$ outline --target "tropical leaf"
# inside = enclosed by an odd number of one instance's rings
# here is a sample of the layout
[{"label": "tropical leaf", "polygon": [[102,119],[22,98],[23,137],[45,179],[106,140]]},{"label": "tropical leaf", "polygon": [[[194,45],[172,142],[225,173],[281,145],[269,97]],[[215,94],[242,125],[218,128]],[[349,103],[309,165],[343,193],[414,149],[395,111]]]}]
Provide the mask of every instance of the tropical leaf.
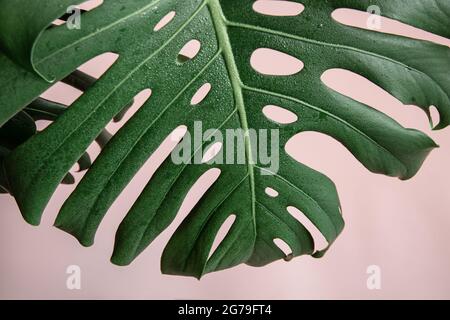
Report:
[{"label": "tropical leaf", "polygon": [[[340,68],[359,73],[407,104],[416,104],[428,113],[431,105],[435,105],[441,116],[436,129],[447,127],[450,117],[450,49],[433,43],[344,26],[332,19],[331,14],[336,8],[348,8],[365,11],[370,3],[356,0],[302,0],[305,9],[300,16],[276,17],[254,12],[252,0],[107,0],[95,10],[83,13],[81,30],[69,30],[64,26],[47,28],[53,20],[64,13],[64,8],[77,1],[0,1],[0,42],[4,55],[0,55],[1,76],[0,117],[3,123],[32,102],[50,85],[45,79],[66,79],[82,63],[104,52],[116,52],[120,59],[95,83],[84,87],[85,93],[47,128],[13,150],[4,161],[9,190],[14,196],[26,221],[37,226],[50,198],[69,170],[113,118],[121,115],[135,96],[144,89],[152,89],[152,96],[109,142],[61,209],[54,225],[74,235],[84,246],[92,245],[99,224],[113,202],[149,157],[175,128],[184,125],[192,136],[195,121],[202,121],[203,128],[230,129],[279,129],[279,170],[271,172],[261,162],[251,163],[253,146],[247,138],[245,164],[175,164],[170,157],[160,166],[119,227],[112,261],[120,265],[129,264],[171,223],[191,186],[211,168],[220,169],[221,175],[178,228],[167,245],[162,256],[163,273],[196,276],[244,263],[260,266],[282,258],[311,254],[319,258],[326,250],[317,253],[311,233],[286,210],[288,206],[297,207],[319,230],[331,245],[344,227],[335,185],[325,176],[297,162],[286,153],[283,147],[292,136],[300,132],[313,131],[327,134],[343,144],[370,171],[404,179],[413,177],[436,144],[430,138],[417,130],[407,129],[380,112],[331,90],[321,82],[321,75],[329,69]],[[406,6],[402,1],[379,0],[369,2],[379,6],[383,15],[449,38],[450,4],[445,0],[410,0]],[[306,65],[301,72],[288,76],[270,76],[259,73],[251,67],[250,57],[257,48],[271,48],[298,58]],[[284,125],[264,117],[261,109],[267,105],[278,105],[297,115],[298,122]],[[234,214],[235,219],[229,232],[214,252],[210,252],[217,233],[225,221]],[[201,42],[201,50],[193,59],[179,55],[181,49],[191,38]],[[205,83],[211,84],[211,92],[197,105],[191,105],[191,99]],[[171,11],[177,12],[172,21],[158,31],[152,28]],[[292,254],[288,257],[274,244],[274,239],[281,239],[291,248]],[[206,144],[192,148],[192,156],[201,155]],[[277,198],[269,197],[265,191],[268,186],[278,192]]]}]

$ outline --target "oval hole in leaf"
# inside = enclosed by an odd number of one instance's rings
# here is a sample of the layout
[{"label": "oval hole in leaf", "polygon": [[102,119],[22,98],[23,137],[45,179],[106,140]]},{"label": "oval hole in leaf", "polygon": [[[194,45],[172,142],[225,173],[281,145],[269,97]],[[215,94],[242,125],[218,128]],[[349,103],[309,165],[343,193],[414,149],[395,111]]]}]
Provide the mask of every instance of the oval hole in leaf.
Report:
[{"label": "oval hole in leaf", "polygon": [[305,8],[303,4],[290,1],[284,1],[278,0],[280,1],[268,0],[257,0],[253,5],[253,10],[258,13],[265,15],[274,16],[298,16],[303,12]]},{"label": "oval hole in leaf", "polygon": [[298,116],[294,113],[286,109],[273,105],[268,105],[264,107],[262,111],[265,116],[270,120],[271,120],[280,124],[290,124],[295,122],[298,120]]},{"label": "oval hole in leaf", "polygon": [[65,21],[61,19],[55,19],[52,23],[52,25],[57,26],[59,26],[65,24]]},{"label": "oval hole in leaf", "polygon": [[200,104],[207,96],[209,93],[212,87],[210,83],[204,83],[206,84],[202,85],[194,95],[192,98],[191,103],[193,106]]},{"label": "oval hole in leaf", "polygon": [[443,45],[450,46],[450,39],[437,35],[390,18],[385,17],[373,14],[373,13],[361,11],[353,9],[344,8],[340,8],[333,11],[332,18],[339,23],[349,26],[384,33],[400,35],[411,38],[431,41]]},{"label": "oval hole in leaf", "polygon": [[320,231],[311,221],[306,215],[297,208],[292,206],[288,206],[290,207],[287,207],[287,211],[307,229],[313,238],[314,239],[314,243],[315,251],[320,251],[328,247],[328,242]]},{"label": "oval hole in leaf", "polygon": [[279,238],[277,238],[273,240],[274,244],[284,253],[285,257],[285,261],[289,261],[292,260],[293,256],[293,254],[292,250],[288,244],[283,240]]},{"label": "oval hole in leaf", "polygon": [[78,6],[79,8],[86,11],[90,11],[98,7],[103,4],[104,0],[89,0],[82,3]]},{"label": "oval hole in leaf", "polygon": [[236,215],[233,214],[228,217],[224,222],[217,233],[214,241],[211,248],[208,257],[208,261],[211,257],[215,252],[219,246],[221,244],[228,234],[234,223],[236,219]]},{"label": "oval hole in leaf", "polygon": [[252,67],[256,71],[264,75],[281,76],[287,76],[296,74],[300,72],[304,67],[304,63],[297,58],[290,55],[277,50],[266,48],[260,48],[255,50],[252,54],[250,61]]},{"label": "oval hole in leaf", "polygon": [[119,56],[117,53],[110,52],[106,52],[97,56],[93,58],[81,65],[78,69],[83,72],[89,75],[98,79],[111,68],[112,65],[118,60]]},{"label": "oval hole in leaf", "polygon": [[278,190],[277,192],[275,189],[268,187],[265,189],[265,193],[270,197],[275,198],[279,196]]},{"label": "oval hole in leaf", "polygon": [[181,64],[182,64],[191,60],[195,58],[199,52],[201,48],[201,44],[199,40],[193,39],[186,43],[179,53],[177,58],[177,62]]},{"label": "oval hole in leaf", "polygon": [[176,128],[170,135],[170,140],[178,144],[183,138],[186,134],[188,129],[186,125],[185,127],[184,125]]},{"label": "oval hole in leaf", "polygon": [[154,31],[156,32],[160,30],[170,23],[174,18],[176,16],[176,12],[175,11],[171,11],[162,18],[155,26],[153,30]]},{"label": "oval hole in leaf", "polygon": [[207,163],[211,161],[221,152],[223,145],[223,143],[221,142],[216,142],[214,143],[208,147],[203,156],[201,163]]}]

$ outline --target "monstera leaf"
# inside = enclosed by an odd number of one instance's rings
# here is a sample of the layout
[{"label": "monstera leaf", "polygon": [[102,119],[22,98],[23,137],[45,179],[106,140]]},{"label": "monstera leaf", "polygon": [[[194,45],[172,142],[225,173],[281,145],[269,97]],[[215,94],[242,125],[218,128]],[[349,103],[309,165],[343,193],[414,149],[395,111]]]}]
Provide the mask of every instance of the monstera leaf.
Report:
[{"label": "monstera leaf", "polygon": [[[4,123],[31,103],[55,81],[64,79],[89,59],[106,52],[118,53],[119,59],[94,85],[86,86],[84,94],[43,131],[36,134],[6,155],[3,164],[9,191],[15,197],[25,220],[34,225],[39,224],[44,209],[55,190],[70,169],[111,120],[121,112],[139,92],[151,88],[152,96],[109,142],[61,209],[55,225],[73,235],[85,246],[92,246],[97,228],[113,202],[163,140],[176,128],[183,124],[192,135],[195,121],[202,121],[203,126],[223,132],[227,129],[279,129],[279,170],[271,170],[258,161],[250,161],[255,147],[247,136],[245,164],[175,164],[169,156],[155,173],[119,227],[112,262],[121,265],[129,264],[172,222],[189,189],[204,173],[213,168],[220,169],[220,176],[174,233],[161,256],[163,273],[200,277],[206,273],[231,267],[243,263],[258,267],[279,259],[308,254],[320,257],[325,251],[316,252],[312,235],[286,208],[292,206],[301,210],[331,244],[343,229],[339,200],[333,183],[325,176],[297,162],[285,152],[284,146],[295,133],[311,131],[327,134],[343,144],[370,171],[404,179],[414,176],[431,150],[438,146],[428,137],[419,131],[407,129],[380,112],[333,91],[322,83],[321,76],[325,71],[335,68],[347,69],[366,77],[405,103],[418,105],[429,114],[429,106],[434,105],[440,113],[439,129],[447,127],[450,117],[450,48],[423,41],[344,26],[332,19],[331,14],[336,8],[348,8],[365,11],[369,5],[378,5],[384,15],[445,37],[450,37],[450,4],[447,0],[373,1],[341,0],[302,0],[305,10],[298,16],[276,17],[255,12],[253,0],[105,0],[101,6],[82,15],[82,29],[70,30],[64,26],[48,27],[53,20],[63,15],[67,6],[82,1],[54,0],[40,1],[2,0],[0,14],[1,72],[0,120]],[[250,58],[257,48],[269,48],[283,52],[304,61],[304,69],[296,75],[272,76],[259,73],[251,67]],[[281,124],[266,118],[261,109],[266,105],[279,106],[297,115],[298,120],[290,124]],[[217,233],[225,221],[232,215],[236,218],[229,232],[214,252],[210,252]],[[179,54],[184,45],[193,38],[201,42],[201,50],[193,59]],[[196,105],[191,105],[192,98],[206,82],[212,87],[205,99]],[[281,239],[291,248],[292,254],[288,257],[274,244],[274,239]],[[170,12],[176,13],[172,21],[159,30],[154,28]],[[205,144],[191,148],[193,157],[206,148]],[[278,195],[272,198],[265,193],[266,187],[275,190]]]}]

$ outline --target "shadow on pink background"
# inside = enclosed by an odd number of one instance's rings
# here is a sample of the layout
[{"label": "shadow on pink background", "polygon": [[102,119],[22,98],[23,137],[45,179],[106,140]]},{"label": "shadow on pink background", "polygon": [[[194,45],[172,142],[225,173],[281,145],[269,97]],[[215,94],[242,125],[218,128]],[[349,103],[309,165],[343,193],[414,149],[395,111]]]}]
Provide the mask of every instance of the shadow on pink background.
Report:
[{"label": "shadow on pink background", "polygon": [[[450,129],[432,133],[425,114],[415,106],[404,106],[397,100],[365,79],[338,69],[327,74],[323,81],[336,90],[386,113],[406,127],[419,129],[430,135],[441,147],[432,153],[417,176],[411,180],[404,182],[368,172],[344,147],[328,137],[312,133],[300,134],[289,142],[287,149],[296,159],[327,175],[336,183],[341,199],[346,226],[343,233],[324,258],[299,257],[288,263],[280,261],[262,268],[254,268],[243,265],[233,269],[207,275],[200,281],[189,278],[160,275],[159,261],[162,250],[177,226],[188,213],[210,182],[207,177],[196,184],[183,205],[176,220],[130,267],[116,267],[109,262],[117,227],[158,165],[169,154],[170,146],[166,144],[152,157],[115,203],[101,224],[94,247],[84,249],[75,239],[52,226],[59,208],[74,186],[61,186],[47,207],[41,226],[36,228],[25,224],[12,197],[1,195],[0,266],[0,298],[50,298],[70,299],[91,298],[146,299],[378,299],[396,298],[413,299],[450,298],[450,213],[450,168]],[[392,21],[383,20],[382,31],[430,40],[450,46],[450,41]],[[64,85],[57,85],[46,93],[45,97],[70,104],[80,94]],[[80,265],[82,274],[82,290],[68,290],[66,286],[66,268],[71,265]],[[112,61],[112,55],[106,55],[83,66],[84,71],[98,77]],[[367,289],[367,268],[374,264],[381,268],[381,290]],[[366,26],[367,14],[355,14],[343,10],[334,17],[357,26]],[[255,59],[254,64],[271,68],[274,73],[291,66],[287,60],[274,62],[269,56]],[[145,93],[138,97],[134,110],[145,97]],[[98,147],[92,146],[90,151],[98,154]],[[110,128],[114,133],[119,127],[113,124]],[[78,173],[77,182],[83,176]]]}]

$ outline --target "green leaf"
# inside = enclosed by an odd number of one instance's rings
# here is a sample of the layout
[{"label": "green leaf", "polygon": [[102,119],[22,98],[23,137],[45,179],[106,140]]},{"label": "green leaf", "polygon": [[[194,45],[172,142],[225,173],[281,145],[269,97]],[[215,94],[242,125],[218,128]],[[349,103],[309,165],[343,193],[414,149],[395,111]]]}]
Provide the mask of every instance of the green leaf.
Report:
[{"label": "green leaf", "polygon": [[[38,41],[46,27],[50,26],[53,20],[57,19],[70,5],[82,3],[84,0],[55,0],[37,1],[17,0],[11,1],[5,0],[1,0],[0,4],[2,8],[0,12],[0,47],[5,54],[24,67],[37,73],[44,78],[50,81],[54,80],[54,75],[39,70],[39,64],[35,59],[34,51]],[[23,21],[25,23],[17,23]]]},{"label": "green leaf", "polygon": [[0,145],[10,150],[15,148],[29,139],[36,133],[37,129],[34,121],[32,117],[25,111],[21,111],[1,127],[0,128]]},{"label": "green leaf", "polygon": [[[344,26],[333,20],[330,14],[337,8],[351,8],[366,11],[365,1],[328,1],[304,0],[305,11],[296,17],[276,17],[259,14],[252,9],[253,0],[105,0],[102,6],[83,14],[81,30],[69,30],[63,26],[42,30],[49,22],[50,10],[41,16],[33,15],[23,28],[39,35],[39,42],[23,33],[7,38],[6,53],[18,63],[13,66],[0,55],[0,65],[8,71],[1,75],[2,92],[0,102],[11,104],[10,110],[20,110],[48,87],[32,73],[19,69],[18,64],[27,66],[22,43],[33,43],[35,49],[27,59],[40,74],[62,80],[87,60],[105,52],[114,52],[120,55],[116,63],[48,128],[17,148],[8,156],[5,164],[11,189],[27,222],[37,225],[50,198],[68,171],[111,120],[121,112],[138,93],[147,88],[152,89],[152,96],[109,142],[62,208],[54,225],[72,234],[85,246],[92,245],[99,225],[113,202],[163,140],[178,126],[185,125],[192,136],[195,121],[202,121],[203,128],[230,129],[278,129],[280,134],[279,171],[271,172],[261,163],[251,164],[252,146],[249,139],[246,144],[246,163],[230,165],[175,165],[169,157],[155,173],[119,227],[112,261],[120,266],[131,263],[173,220],[191,186],[211,168],[221,169],[220,176],[178,228],[164,250],[161,266],[164,273],[200,277],[206,273],[245,263],[258,267],[287,256],[274,244],[273,239],[281,239],[290,246],[293,256],[309,254],[319,257],[327,250],[317,253],[311,233],[287,211],[287,206],[296,206],[318,228],[331,246],[344,227],[334,183],[325,176],[295,161],[282,148],[292,136],[300,132],[313,131],[327,134],[343,144],[370,171],[404,179],[413,177],[436,144],[430,138],[417,130],[407,129],[380,112],[331,90],[322,83],[320,77],[327,70],[340,67],[358,73],[386,90],[406,104],[416,104],[428,112],[431,104],[439,110],[441,120],[436,129],[448,127],[450,116],[450,49],[433,43]],[[450,37],[449,21],[450,5],[446,0],[410,0],[406,6],[398,1],[380,0],[370,2],[379,6],[384,15],[444,36]],[[289,76],[269,76],[258,73],[250,65],[250,56],[257,48],[272,48],[298,58],[306,64],[302,72]],[[267,119],[260,110],[266,105],[278,105],[296,114],[299,120],[292,124],[282,125]],[[203,47],[194,59],[178,59],[179,51],[190,39],[197,39]],[[230,215],[236,216],[233,225],[225,238],[214,252],[210,252],[218,231]],[[28,15],[29,1],[17,1],[4,16]],[[192,107],[191,99],[200,87],[209,82],[213,88],[200,104]],[[176,17],[161,30],[153,31],[153,27],[170,11],[176,11]],[[268,186],[280,193],[274,200],[264,192]],[[192,151],[201,155],[201,149],[196,146]]]},{"label": "green leaf", "polygon": [[[69,5],[82,3],[82,0],[51,0],[39,1],[17,0],[0,0],[0,45],[0,62],[1,70],[0,85],[2,92],[0,96],[0,127],[25,106],[30,103],[50,86],[47,80],[60,79],[62,74],[70,74],[69,69],[64,69],[62,65],[58,67],[58,71],[54,74],[45,69],[40,68],[40,58],[36,54],[38,41],[44,33],[45,28],[51,25],[52,21],[65,13]],[[68,67],[73,70],[73,66]]]}]

